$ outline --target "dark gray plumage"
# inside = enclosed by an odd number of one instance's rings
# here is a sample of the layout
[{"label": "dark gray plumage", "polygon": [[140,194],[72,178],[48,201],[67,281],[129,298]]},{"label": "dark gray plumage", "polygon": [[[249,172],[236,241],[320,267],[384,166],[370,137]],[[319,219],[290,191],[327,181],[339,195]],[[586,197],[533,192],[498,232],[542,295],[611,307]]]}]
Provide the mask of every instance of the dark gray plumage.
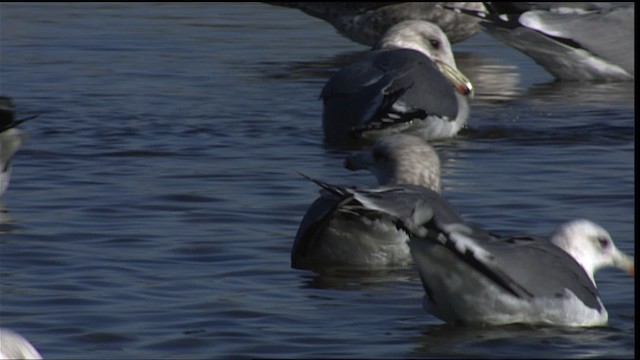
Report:
[{"label": "dark gray plumage", "polygon": [[448,39],[436,25],[421,21],[405,21],[388,30],[375,49],[339,71],[328,81],[320,94],[323,101],[323,127],[326,143],[342,144],[363,139],[373,140],[387,134],[401,132],[411,133],[426,139],[447,138],[455,135],[465,124],[469,111],[466,97],[472,94],[472,86],[467,78],[457,70]]},{"label": "dark gray plumage", "polygon": [[[301,268],[331,265],[352,266],[403,266],[411,263],[406,234],[394,225],[396,216],[402,218],[409,216],[414,205],[421,199],[429,203],[438,210],[436,217],[444,223],[456,222],[459,217],[457,211],[439,194],[425,187],[409,185],[382,186],[374,189],[340,187],[309,178],[325,190],[320,197],[313,203],[302,222],[292,249],[292,267]],[[328,227],[341,228],[336,234],[342,234],[336,241],[330,239],[326,232]],[[330,224],[336,221],[349,222],[349,226]]]},{"label": "dark gray plumage", "polygon": [[[291,259],[293,268],[319,267],[331,265],[376,267],[383,266],[403,266],[412,263],[406,232],[396,229],[395,222],[386,215],[369,211],[360,212],[358,205],[360,194],[358,189],[346,191],[321,191],[321,196],[312,203],[301,222],[292,248]],[[351,170],[366,169],[373,173],[381,186],[391,186],[400,188],[389,193],[387,208],[406,209],[411,210],[413,203],[413,196],[429,196],[430,191],[436,194],[440,191],[440,162],[436,151],[420,138],[404,134],[396,134],[379,139],[371,150],[355,153],[349,156],[345,162],[345,167]],[[376,189],[362,190],[368,194],[375,194]],[[379,188],[381,192],[386,192],[386,188]]]}]

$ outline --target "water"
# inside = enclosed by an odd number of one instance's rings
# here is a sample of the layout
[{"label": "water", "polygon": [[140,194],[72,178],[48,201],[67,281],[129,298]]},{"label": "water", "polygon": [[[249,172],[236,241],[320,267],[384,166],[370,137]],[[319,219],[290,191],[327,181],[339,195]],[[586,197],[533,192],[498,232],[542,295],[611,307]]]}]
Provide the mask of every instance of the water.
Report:
[{"label": "water", "polygon": [[[315,185],[297,175],[297,170],[337,184],[375,184],[371,174],[349,172],[341,167],[346,150],[325,147],[322,143],[320,89],[332,72],[366,49],[337,35],[330,25],[294,10],[259,4],[4,4],[0,8],[0,93],[15,97],[20,115],[43,114],[22,126],[31,137],[15,158],[12,184],[3,198],[0,229],[0,323],[27,336],[47,359],[61,358],[396,357],[486,357],[509,358],[590,357],[629,358],[635,355],[635,315],[634,280],[618,270],[604,270],[595,277],[611,318],[607,327],[576,329],[520,326],[469,328],[447,326],[421,309],[422,288],[412,268],[373,272],[337,271],[315,272],[290,269],[289,253],[299,222],[318,192]],[[454,47],[459,66],[474,82],[477,91],[468,128],[456,139],[435,143],[443,161],[444,194],[468,219],[498,231],[548,235],[560,221],[583,216],[606,226],[623,252],[634,254],[635,84],[560,84],[526,57],[483,34]]]}]

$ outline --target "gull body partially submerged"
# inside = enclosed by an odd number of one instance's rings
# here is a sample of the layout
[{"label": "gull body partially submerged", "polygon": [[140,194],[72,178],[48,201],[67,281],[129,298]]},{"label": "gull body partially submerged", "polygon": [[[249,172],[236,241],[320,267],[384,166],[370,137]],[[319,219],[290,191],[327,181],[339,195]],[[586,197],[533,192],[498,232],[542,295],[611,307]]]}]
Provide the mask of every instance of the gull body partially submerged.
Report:
[{"label": "gull body partially submerged", "polygon": [[403,134],[397,134],[380,139],[370,151],[355,153],[347,158],[345,166],[351,170],[367,169],[377,177],[380,187],[375,189],[354,188],[350,189],[335,187],[316,181],[323,189],[320,196],[308,209],[297,232],[291,255],[292,267],[297,268],[305,268],[331,265],[376,267],[381,266],[402,266],[412,263],[406,232],[398,229],[389,214],[365,210],[360,202],[369,195],[379,193],[391,194],[391,201],[396,203],[396,209],[410,209],[415,197],[440,198],[440,162],[436,151],[420,138]]},{"label": "gull body partially submerged", "polygon": [[449,323],[502,325],[516,323],[571,326],[594,326],[605,325],[608,320],[608,314],[599,296],[593,275],[597,269],[608,266],[618,267],[634,275],[634,260],[616,248],[608,232],[600,226],[590,221],[581,219],[567,222],[560,225],[548,241],[527,236],[505,237],[493,234],[489,237],[479,236],[465,224],[443,224],[431,214],[437,211],[431,203],[420,202],[415,207],[411,218],[404,218],[404,224],[412,234],[410,246],[426,292],[423,303],[425,310]]},{"label": "gull body partially submerged", "polygon": [[437,25],[415,20],[402,22],[390,28],[380,40],[374,49],[333,75],[323,88],[321,95],[323,102],[323,128],[325,142],[333,144],[342,144],[364,140],[374,140],[382,136],[399,132],[410,133],[428,140],[452,137],[465,125],[469,114],[468,98],[473,95],[473,88],[469,80],[457,69],[448,39]]}]

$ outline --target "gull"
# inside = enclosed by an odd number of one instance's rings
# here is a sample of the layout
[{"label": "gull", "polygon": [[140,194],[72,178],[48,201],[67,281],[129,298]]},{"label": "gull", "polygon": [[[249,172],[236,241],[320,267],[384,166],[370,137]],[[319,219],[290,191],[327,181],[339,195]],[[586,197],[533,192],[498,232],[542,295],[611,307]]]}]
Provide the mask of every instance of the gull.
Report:
[{"label": "gull", "polygon": [[530,57],[559,80],[580,81],[634,81],[635,47],[635,3],[531,3],[492,3],[488,13],[456,9],[456,11],[484,19],[481,24],[489,34]]},{"label": "gull", "polygon": [[472,83],[457,69],[448,39],[438,26],[425,21],[411,20],[402,22],[390,28],[371,51],[333,75],[325,85],[320,95],[323,101],[323,126],[325,142],[332,144],[346,144],[359,141],[374,140],[382,136],[399,132],[413,133],[427,140],[453,137],[464,126],[469,114],[468,97],[473,95]]},{"label": "gull", "polygon": [[400,3],[378,2],[267,2],[268,4],[299,9],[307,14],[324,20],[330,23],[339,33],[353,41],[372,47],[380,38],[388,28],[405,20],[424,20],[437,24],[446,34],[452,43],[460,42],[471,37],[480,31],[478,20],[443,9],[440,5],[444,4],[476,11],[484,11],[486,7],[480,2],[410,2]]},{"label": "gull", "polygon": [[367,169],[375,175],[381,187],[374,189],[355,188],[349,189],[326,185],[322,181],[310,179],[323,188],[320,196],[308,209],[299,227],[293,246],[291,256],[292,268],[311,268],[321,266],[365,266],[369,267],[404,266],[412,263],[407,233],[397,228],[389,214],[366,210],[362,212],[361,195],[366,194],[388,193],[393,194],[397,208],[412,211],[415,196],[440,197],[440,161],[434,149],[423,140],[414,136],[403,134],[394,134],[379,139],[370,151],[354,153],[345,160],[345,167],[351,170]]},{"label": "gull", "polygon": [[26,134],[17,128],[20,123],[38,117],[34,116],[20,120],[15,120],[15,104],[12,98],[7,96],[0,96],[0,196],[4,193],[9,185],[12,169],[12,158],[17,151],[26,139]]},{"label": "gull", "polygon": [[[440,204],[421,199],[416,202],[410,216],[403,214],[397,217],[399,226],[411,233],[410,247],[425,290],[423,305],[425,310],[448,323],[501,325],[517,323],[569,326],[598,326],[607,324],[608,314],[597,292],[594,274],[600,268],[612,266],[628,271],[634,277],[634,259],[617,249],[610,235],[603,227],[589,220],[577,219],[563,223],[554,231],[549,240],[526,236],[514,237],[483,233],[461,221],[443,221],[439,218]],[[376,210],[396,215],[395,209],[382,209],[377,202]]]},{"label": "gull", "polygon": [[11,359],[43,359],[40,354],[27,339],[13,331],[6,328],[0,328],[0,360]]}]

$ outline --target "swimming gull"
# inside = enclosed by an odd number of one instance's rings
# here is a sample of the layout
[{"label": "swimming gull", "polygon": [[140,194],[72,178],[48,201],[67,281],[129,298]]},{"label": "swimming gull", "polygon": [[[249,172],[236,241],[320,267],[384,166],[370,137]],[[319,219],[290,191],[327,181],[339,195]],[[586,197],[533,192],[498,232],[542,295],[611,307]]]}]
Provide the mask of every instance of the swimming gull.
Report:
[{"label": "swimming gull", "polygon": [[635,47],[635,3],[532,3],[497,3],[487,6],[489,13],[467,11],[463,9],[457,10],[463,13],[486,18],[481,24],[494,37],[524,53],[560,80],[585,81],[591,80],[604,81],[634,81]]},{"label": "swimming gull", "polygon": [[[448,323],[497,325],[520,323],[572,326],[595,326],[607,324],[608,314],[599,297],[594,278],[594,272],[602,267],[613,266],[623,269],[634,275],[634,260],[616,248],[608,232],[600,226],[588,220],[580,219],[561,224],[552,235],[549,241],[528,236],[508,237],[492,234],[488,236],[462,222],[446,222],[437,217],[441,205],[420,199],[409,217],[400,217],[399,225],[411,233],[410,248],[421,277],[426,294],[423,303],[424,309]],[[385,212],[378,203],[366,207]],[[391,208],[387,213],[394,214],[396,210]]]},{"label": "swimming gull", "polygon": [[323,108],[323,126],[325,141],[332,144],[345,144],[362,140],[373,140],[387,134],[401,132],[413,133],[425,139],[447,138],[455,135],[465,125],[469,112],[467,97],[472,95],[472,86],[468,79],[457,69],[450,45],[444,33],[434,24],[417,20],[405,21],[390,28],[372,51],[367,53],[355,62],[343,68],[330,78],[322,90]]},{"label": "swimming gull", "polygon": [[439,26],[445,33],[452,43],[460,42],[471,37],[481,30],[477,19],[452,12],[437,5],[442,4],[478,11],[485,11],[485,8],[481,2],[408,2],[404,3],[382,2],[267,2],[268,4],[296,8],[310,15],[324,20],[330,23],[339,33],[353,41],[372,47],[390,27],[405,20],[422,20],[431,22]]},{"label": "swimming gull", "polygon": [[0,96],[0,196],[4,193],[8,186],[10,181],[12,166],[11,159],[26,139],[26,135],[23,131],[19,130],[16,126],[23,122],[36,117],[34,116],[19,120],[15,120],[15,104],[12,98],[7,96]]},{"label": "swimming gull", "polygon": [[42,359],[42,357],[29,341],[19,334],[9,329],[0,327],[0,360],[9,359]]},{"label": "swimming gull", "polygon": [[332,187],[323,187],[319,181],[315,183],[329,191],[321,191],[321,195],[308,209],[299,227],[293,246],[291,256],[292,268],[305,268],[332,265],[357,266],[402,266],[412,263],[406,232],[399,230],[387,214],[377,213],[368,210],[363,212],[359,211],[362,193],[393,192],[399,208],[406,207],[410,212],[415,196],[435,197],[440,191],[440,161],[434,149],[423,140],[414,136],[403,134],[396,134],[379,139],[370,151],[355,153],[349,156],[345,162],[345,167],[351,170],[367,169],[375,175],[381,188],[367,190],[359,188],[331,192]]}]

